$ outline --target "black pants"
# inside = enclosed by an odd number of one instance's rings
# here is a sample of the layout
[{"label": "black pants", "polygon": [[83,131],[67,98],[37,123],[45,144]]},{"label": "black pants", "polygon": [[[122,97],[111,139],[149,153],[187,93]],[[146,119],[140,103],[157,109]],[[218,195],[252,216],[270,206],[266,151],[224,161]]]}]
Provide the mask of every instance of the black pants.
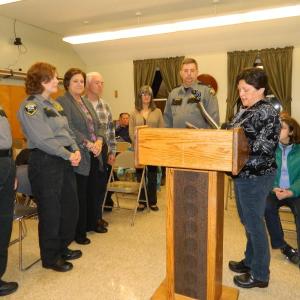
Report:
[{"label": "black pants", "polygon": [[41,150],[35,150],[31,152],[29,160],[29,178],[31,185],[33,194],[36,200],[37,204],[39,219],[39,241],[42,264],[52,264],[56,262],[60,256],[67,248],[74,238],[75,234],[75,230],[78,218],[78,200],[77,196],[75,175],[70,162],[56,156],[49,155]]},{"label": "black pants", "polygon": [[[148,197],[149,205],[152,206],[157,204],[157,166],[147,166],[146,175],[147,189],[147,193]],[[137,169],[136,172],[137,176],[137,180],[140,182],[142,175],[142,169]],[[144,189],[142,189],[141,197],[139,198],[144,199],[145,199],[145,193]],[[141,202],[142,204],[145,202]]]},{"label": "black pants", "polygon": [[103,171],[99,169],[99,160],[91,154],[91,166],[90,171],[88,177],[80,174],[76,174],[77,188],[78,195],[79,201],[79,217],[76,230],[76,234],[75,239],[82,239],[86,238],[86,232],[95,230],[97,225],[97,221],[102,218],[102,205],[104,198],[106,186],[106,178]]},{"label": "black pants", "polygon": [[15,170],[15,166],[13,160],[9,157],[0,157],[0,279],[1,279],[6,269],[7,263],[8,247],[11,235],[12,227],[13,216],[14,198],[14,190]]}]

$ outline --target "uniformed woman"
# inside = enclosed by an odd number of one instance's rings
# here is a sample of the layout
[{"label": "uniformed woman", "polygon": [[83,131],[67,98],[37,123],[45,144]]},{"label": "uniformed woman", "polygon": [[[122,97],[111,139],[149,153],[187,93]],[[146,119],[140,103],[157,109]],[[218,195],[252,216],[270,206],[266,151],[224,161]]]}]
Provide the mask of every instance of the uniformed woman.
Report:
[{"label": "uniformed woman", "polygon": [[17,290],[18,286],[17,282],[6,282],[1,280],[2,277],[6,270],[8,249],[12,228],[14,201],[15,166],[12,157],[12,140],[10,128],[6,115],[2,107],[0,105],[0,296],[5,296],[12,293]]},{"label": "uniformed woman", "polygon": [[40,62],[34,64],[28,71],[25,83],[26,91],[29,96],[21,105],[18,113],[18,117],[28,141],[28,147],[31,151],[29,159],[29,179],[32,187],[32,191],[37,203],[39,218],[39,240],[42,264],[44,268],[52,269],[56,271],[63,272],[71,270],[73,266],[68,260],[76,259],[82,256],[81,250],[70,250],[68,246],[74,238],[76,225],[78,217],[78,202],[75,177],[72,166],[77,166],[81,159],[79,150],[61,106],[50,98],[51,94],[57,92],[58,86],[58,81],[55,67],[47,63]]}]

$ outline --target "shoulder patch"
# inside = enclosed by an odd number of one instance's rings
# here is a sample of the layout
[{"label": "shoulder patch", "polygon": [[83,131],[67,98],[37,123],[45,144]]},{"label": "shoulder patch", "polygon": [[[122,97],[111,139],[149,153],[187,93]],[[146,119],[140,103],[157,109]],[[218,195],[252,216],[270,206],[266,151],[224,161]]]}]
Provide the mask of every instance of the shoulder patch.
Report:
[{"label": "shoulder patch", "polygon": [[24,108],[26,114],[31,116],[35,114],[37,111],[37,107],[36,103],[32,102],[30,102],[26,104]]},{"label": "shoulder patch", "polygon": [[210,94],[214,96],[216,93],[215,89],[211,87],[210,88]]}]

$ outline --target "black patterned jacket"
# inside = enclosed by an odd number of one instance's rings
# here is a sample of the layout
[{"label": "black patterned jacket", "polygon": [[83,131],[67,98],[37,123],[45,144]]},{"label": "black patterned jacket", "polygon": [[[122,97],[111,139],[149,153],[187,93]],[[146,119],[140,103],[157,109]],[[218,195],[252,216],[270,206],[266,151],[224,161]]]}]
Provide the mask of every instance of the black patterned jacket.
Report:
[{"label": "black patterned jacket", "polygon": [[250,150],[249,159],[243,168],[237,176],[244,178],[248,178],[270,174],[274,174],[277,168],[275,158],[275,152],[278,144],[281,126],[278,113],[274,107],[267,100],[263,99],[246,109],[243,108],[236,114],[230,123],[230,127],[242,127],[248,140]]}]

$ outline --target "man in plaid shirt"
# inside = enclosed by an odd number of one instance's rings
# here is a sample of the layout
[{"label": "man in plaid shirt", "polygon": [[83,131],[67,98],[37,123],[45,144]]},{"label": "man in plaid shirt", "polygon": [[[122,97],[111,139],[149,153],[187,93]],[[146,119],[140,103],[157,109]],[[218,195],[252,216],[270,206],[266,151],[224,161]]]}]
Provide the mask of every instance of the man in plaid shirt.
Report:
[{"label": "man in plaid shirt", "polygon": [[[104,172],[103,176],[107,181],[111,167],[115,160],[116,148],[115,130],[114,126],[113,121],[111,110],[109,106],[101,97],[102,96],[104,83],[102,75],[97,72],[91,72],[86,74],[86,94],[84,98],[89,100],[93,106],[98,116],[101,126],[104,130],[106,134],[105,139],[107,147],[107,162]],[[106,205],[112,206],[113,204],[112,200],[107,198]],[[105,186],[106,188],[106,181]]]}]

